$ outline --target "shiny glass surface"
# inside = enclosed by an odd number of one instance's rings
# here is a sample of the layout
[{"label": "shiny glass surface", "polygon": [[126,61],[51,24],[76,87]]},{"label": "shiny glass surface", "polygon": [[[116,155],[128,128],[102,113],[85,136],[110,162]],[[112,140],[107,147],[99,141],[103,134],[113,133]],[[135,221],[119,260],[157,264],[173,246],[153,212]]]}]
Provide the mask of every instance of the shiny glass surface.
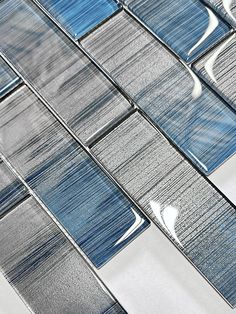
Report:
[{"label": "shiny glass surface", "polygon": [[8,66],[1,56],[0,57],[0,99],[4,97],[7,93],[13,89],[19,84],[20,80],[10,67]]}]

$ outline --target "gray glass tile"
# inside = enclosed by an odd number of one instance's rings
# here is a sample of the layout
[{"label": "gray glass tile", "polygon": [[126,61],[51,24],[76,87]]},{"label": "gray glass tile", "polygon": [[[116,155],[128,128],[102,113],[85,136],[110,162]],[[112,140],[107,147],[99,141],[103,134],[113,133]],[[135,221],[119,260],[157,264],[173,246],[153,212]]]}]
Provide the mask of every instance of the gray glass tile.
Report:
[{"label": "gray glass tile", "polygon": [[149,216],[170,238],[178,247],[206,277],[231,305],[236,305],[236,288],[235,284],[236,276],[236,215],[235,208],[231,205],[180,155],[162,135],[158,132],[139,114],[135,113],[112,131],[92,148],[92,151],[117,180],[143,208]]},{"label": "gray glass tile", "polygon": [[215,13],[198,0],[145,0],[124,0],[124,3],[128,5],[128,8],[164,42],[178,55],[184,60],[188,62],[191,62],[203,53],[226,35],[229,31],[230,27],[218,18]]},{"label": "gray glass tile", "polygon": [[[104,313],[117,303],[111,296],[106,289],[90,270],[80,255],[56,225],[33,198],[29,198],[18,206],[15,210],[5,217],[0,222],[0,231],[1,235],[0,242],[0,268],[6,277],[33,312],[45,314],[53,313],[62,314],[68,313],[75,314],[95,314]],[[120,306],[120,310],[113,313],[126,313]]]},{"label": "gray glass tile", "polygon": [[164,132],[206,175],[214,170],[236,151],[236,117],[234,112],[219,98],[199,81],[198,77],[194,73],[179,62],[159,43],[128,15],[121,12],[82,41],[83,45],[108,72],[133,100]]},{"label": "gray glass tile", "polygon": [[58,220],[67,230],[96,267],[102,266],[148,226],[149,222],[106,176],[81,147],[77,143],[38,99],[24,86],[1,103],[0,108],[0,150],[7,157],[14,167],[24,178],[29,185]]},{"label": "gray glass tile", "polygon": [[219,94],[236,110],[236,57],[236,34],[233,34],[219,45],[213,50],[207,54],[195,64],[194,63],[194,68],[199,75]]},{"label": "gray glass tile", "polygon": [[20,80],[15,73],[6,63],[2,58],[0,55],[0,99],[13,89],[19,84]]},{"label": "gray glass tile", "polygon": [[4,162],[0,160],[0,218],[8,211],[12,208],[24,198],[28,194],[26,189],[25,189],[23,185],[11,171],[5,164]]},{"label": "gray glass tile", "polygon": [[[17,69],[51,105],[69,125],[82,141],[86,142],[86,140],[117,119],[117,117],[124,114],[130,108],[130,104],[122,97],[112,85],[77,47],[44,15],[30,1],[10,0],[0,1],[0,34],[1,48],[9,60]],[[28,21],[24,24],[22,21]]]}]

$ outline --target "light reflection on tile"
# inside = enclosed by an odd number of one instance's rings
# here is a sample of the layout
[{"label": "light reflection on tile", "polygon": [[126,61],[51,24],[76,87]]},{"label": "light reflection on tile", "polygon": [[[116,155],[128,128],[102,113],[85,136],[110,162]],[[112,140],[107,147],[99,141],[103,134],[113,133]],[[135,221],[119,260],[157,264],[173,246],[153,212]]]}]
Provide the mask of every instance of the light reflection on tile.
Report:
[{"label": "light reflection on tile", "polygon": [[0,144],[0,149],[39,197],[60,222],[68,231],[96,267],[100,267],[110,259],[141,232],[148,227],[149,222],[106,176],[100,169],[33,94],[25,87],[23,87],[2,102],[0,106],[0,136],[2,140]]},{"label": "light reflection on tile", "polygon": [[202,84],[194,73],[176,60],[166,49],[125,13],[120,13],[106,23],[92,34],[82,41],[83,45],[110,74],[113,78],[139,106],[167,135],[204,173],[209,174],[220,165],[236,151],[236,115],[224,102]]},{"label": "light reflection on tile", "polygon": [[157,0],[159,1],[153,0],[124,0],[124,3],[128,5],[129,9],[136,15],[160,38],[185,61],[191,62],[198,57],[228,33],[230,28],[225,24],[215,15],[213,11],[197,0]]},{"label": "light reflection on tile", "polygon": [[235,285],[236,275],[235,261],[236,257],[236,216],[235,209],[179,154],[175,150],[163,136],[158,132],[140,115],[136,113],[116,128],[92,148],[93,152],[118,181],[143,208],[151,218],[172,240],[227,300],[232,305],[236,305],[236,289]]},{"label": "light reflection on tile", "polygon": [[[32,197],[20,204],[20,205],[0,222],[0,231],[1,235],[0,242],[0,268],[10,282],[34,313],[81,313],[102,314],[115,305],[116,301],[111,296],[103,285],[93,274],[89,269],[85,262],[65,236],[39,205]],[[119,310],[113,312],[117,314],[126,312],[116,305]]]},{"label": "light reflection on tile", "polygon": [[17,76],[12,70],[6,63],[2,58],[0,55],[0,99],[13,89],[19,84],[20,80]]}]

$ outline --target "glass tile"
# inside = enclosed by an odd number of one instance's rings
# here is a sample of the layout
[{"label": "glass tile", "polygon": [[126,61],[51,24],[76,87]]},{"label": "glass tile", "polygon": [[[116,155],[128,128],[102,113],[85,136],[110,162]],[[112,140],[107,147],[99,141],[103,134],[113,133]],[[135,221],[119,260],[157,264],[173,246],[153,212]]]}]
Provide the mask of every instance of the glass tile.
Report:
[{"label": "glass tile", "polygon": [[97,26],[102,22],[108,18],[115,12],[118,10],[119,6],[116,0],[69,0],[38,0],[38,2],[44,6],[60,24],[66,28],[75,39],[78,39]]},{"label": "glass tile", "polygon": [[152,120],[204,173],[208,175],[236,152],[236,115],[224,102],[199,81],[198,77],[187,67],[178,62],[168,51],[127,14],[120,13],[114,17],[82,41],[83,45],[93,56],[110,74],[129,96]]},{"label": "glass tile", "polygon": [[[127,113],[131,107],[129,103],[105,77],[73,43],[31,2],[27,1],[13,0],[0,1],[0,34],[1,48],[10,61],[23,76],[55,110],[73,130],[84,143],[92,137],[117,120],[117,117]],[[22,21],[27,21],[27,23],[22,23]]]},{"label": "glass tile", "polygon": [[9,92],[13,89],[19,84],[20,80],[17,76],[12,70],[6,63],[2,58],[0,55],[0,99],[2,98]]},{"label": "glass tile", "polygon": [[236,58],[235,60],[236,52],[236,34],[233,34],[213,50],[207,54],[195,64],[194,63],[194,68],[198,74],[220,95],[236,110]]},{"label": "glass tile", "polygon": [[124,0],[124,2],[133,13],[145,24],[178,55],[184,60],[188,62],[191,62],[198,57],[228,33],[230,29],[227,25],[216,16],[215,13],[198,0],[145,0]]},{"label": "glass tile", "polygon": [[13,166],[24,178],[29,185],[58,220],[67,230],[96,267],[100,267],[110,259],[141,232],[148,227],[149,223],[146,219],[107,177],[86,153],[34,95],[24,86],[1,103],[0,108],[0,136],[2,140],[0,144],[0,149],[9,160]]},{"label": "glass tile", "polygon": [[5,164],[4,162],[0,160],[0,218],[8,211],[17,204],[28,194],[26,189],[25,189],[23,185],[18,179]]},{"label": "glass tile", "polygon": [[101,162],[113,175],[116,179],[139,204],[147,214],[163,231],[170,239],[223,296],[232,306],[236,306],[236,263],[236,215],[235,208],[222,197],[211,184],[193,168],[173,147],[160,132],[156,131],[140,114],[135,113],[107,135],[92,148],[93,152]]},{"label": "glass tile", "polygon": [[[0,240],[0,268],[8,280],[25,302],[33,313],[61,314],[70,313],[78,313],[101,314],[106,313],[107,309],[115,306],[116,302],[99,280],[91,271],[81,256],[67,239],[65,236],[34,199],[31,197],[16,207],[17,208],[0,221],[0,231],[1,235]],[[114,314],[127,313],[120,307],[120,311],[117,310]]]}]

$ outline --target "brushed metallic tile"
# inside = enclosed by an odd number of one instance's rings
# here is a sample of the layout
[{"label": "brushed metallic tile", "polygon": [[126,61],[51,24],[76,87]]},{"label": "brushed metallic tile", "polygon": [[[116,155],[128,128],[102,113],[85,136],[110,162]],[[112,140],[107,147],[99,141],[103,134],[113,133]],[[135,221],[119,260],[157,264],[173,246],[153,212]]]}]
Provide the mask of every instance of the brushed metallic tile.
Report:
[{"label": "brushed metallic tile", "polygon": [[68,231],[96,267],[100,267],[110,259],[139,234],[148,227],[149,222],[106,176],[89,156],[59,123],[34,94],[24,86],[1,103],[0,108],[0,149],[39,197],[60,222]]},{"label": "brushed metallic tile", "polygon": [[118,181],[143,208],[149,216],[171,239],[179,248],[206,277],[233,307],[236,303],[236,288],[235,284],[236,276],[236,215],[235,208],[231,205],[178,153],[162,135],[158,132],[139,114],[135,113],[116,128],[92,148],[93,152]]},{"label": "brushed metallic tile", "polygon": [[[115,308],[116,302],[98,279],[91,271],[80,255],[57,226],[34,199],[31,197],[23,202],[13,211],[0,221],[0,231],[1,235],[0,242],[0,268],[6,277],[26,303],[34,313],[56,313],[93,314],[104,313],[112,307]],[[113,313],[126,313],[120,306],[120,310]]]},{"label": "brushed metallic tile", "polygon": [[107,125],[116,121],[117,117],[127,112],[131,105],[126,100],[89,60],[44,14],[30,1],[10,0],[5,0],[0,2],[0,32],[1,48],[3,52],[11,62],[17,69],[51,105],[55,109],[78,136],[84,142]]},{"label": "brushed metallic tile", "polygon": [[219,94],[236,110],[236,58],[235,60],[236,52],[236,34],[233,34],[219,45],[213,50],[207,54],[195,64],[194,63],[194,68],[199,75],[210,85],[215,89],[215,91]]},{"label": "brushed metallic tile", "polygon": [[159,43],[128,15],[124,13],[120,13],[114,17],[82,41],[83,45],[110,74],[113,78],[137,104],[165,133],[204,173],[209,174],[233,154],[236,150],[236,115],[227,105],[205,86],[203,86],[195,74],[179,62]]},{"label": "brushed metallic tile", "polygon": [[13,89],[19,84],[20,80],[10,67],[8,66],[2,58],[0,55],[0,99]]},{"label": "brushed metallic tile", "polygon": [[93,29],[117,11],[119,7],[119,5],[116,0],[69,0],[38,0],[38,2],[44,6],[46,10],[48,10],[71,34],[75,39],[78,39],[85,34]]},{"label": "brushed metallic tile", "polygon": [[144,0],[125,0],[123,1],[134,14],[145,24],[178,55],[185,61],[190,62],[199,57],[203,53],[226,35],[231,28],[218,18],[215,13],[198,0]]}]

